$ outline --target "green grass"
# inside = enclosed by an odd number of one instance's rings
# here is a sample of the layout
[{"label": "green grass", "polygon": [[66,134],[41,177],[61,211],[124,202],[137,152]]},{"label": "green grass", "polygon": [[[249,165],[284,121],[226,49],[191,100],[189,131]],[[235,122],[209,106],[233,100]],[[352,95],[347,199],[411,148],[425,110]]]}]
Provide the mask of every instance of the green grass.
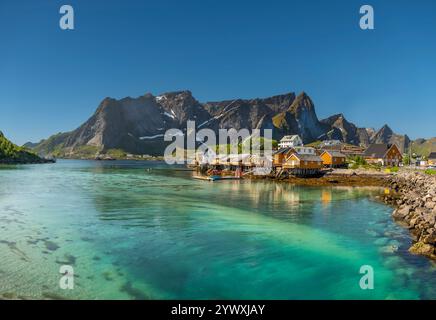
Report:
[{"label": "green grass", "polygon": [[323,141],[316,140],[318,141],[315,141],[311,143],[304,145],[308,147],[312,147],[316,148],[319,147],[322,142]]},{"label": "green grass", "polygon": [[121,149],[110,149],[106,151],[106,154],[114,158],[122,158],[126,157],[127,154]]},{"label": "green grass", "polygon": [[0,162],[7,163],[11,162],[12,163],[24,163],[37,162],[41,160],[37,155],[31,152],[25,148],[17,146],[4,137],[3,133],[0,131]]},{"label": "green grass", "polygon": [[436,169],[429,169],[425,170],[425,173],[429,175],[436,175]]},{"label": "green grass", "polygon": [[95,146],[83,145],[85,146],[81,146],[74,148],[74,154],[79,156],[86,157],[92,157],[99,153],[100,150],[101,149]]}]

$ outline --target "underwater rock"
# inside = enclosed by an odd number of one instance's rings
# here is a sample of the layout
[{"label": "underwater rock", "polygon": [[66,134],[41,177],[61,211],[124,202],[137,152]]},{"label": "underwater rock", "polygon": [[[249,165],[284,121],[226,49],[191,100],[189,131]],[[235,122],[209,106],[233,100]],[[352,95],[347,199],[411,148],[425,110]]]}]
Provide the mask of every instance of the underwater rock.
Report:
[{"label": "underwater rock", "polygon": [[46,240],[45,239],[44,244],[47,249],[47,250],[51,251],[55,251],[61,247],[55,243],[56,242]]},{"label": "underwater rock", "polygon": [[410,253],[415,254],[423,255],[431,257],[434,256],[434,246],[419,241],[415,243],[409,250]]}]

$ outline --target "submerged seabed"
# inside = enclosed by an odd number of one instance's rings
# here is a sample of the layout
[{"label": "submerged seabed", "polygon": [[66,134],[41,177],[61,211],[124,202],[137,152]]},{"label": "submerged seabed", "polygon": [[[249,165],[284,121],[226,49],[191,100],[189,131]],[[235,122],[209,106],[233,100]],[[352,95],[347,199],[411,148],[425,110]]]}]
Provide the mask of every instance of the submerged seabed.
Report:
[{"label": "submerged seabed", "polygon": [[[0,167],[0,297],[68,298],[87,299],[399,299],[436,299],[435,265],[425,258],[408,254],[410,239],[407,231],[390,219],[391,208],[370,199],[380,191],[376,189],[343,187],[329,188],[298,187],[289,184],[261,181],[222,181],[214,183],[190,179],[190,172],[176,170],[159,163],[75,161],[71,160],[54,164]],[[60,265],[74,266],[75,279],[73,291],[59,289]],[[375,273],[375,289],[361,290],[359,268],[363,265],[372,265]]]}]

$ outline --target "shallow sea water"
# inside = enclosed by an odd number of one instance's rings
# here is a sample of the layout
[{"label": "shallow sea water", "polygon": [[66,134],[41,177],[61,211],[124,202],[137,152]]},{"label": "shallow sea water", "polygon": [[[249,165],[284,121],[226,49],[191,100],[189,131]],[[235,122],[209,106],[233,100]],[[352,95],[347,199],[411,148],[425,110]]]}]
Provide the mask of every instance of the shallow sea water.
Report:
[{"label": "shallow sea water", "polygon": [[[55,164],[0,167],[0,296],[15,297],[87,299],[436,299],[436,265],[425,258],[411,255],[407,251],[411,241],[407,230],[394,223],[390,216],[392,209],[374,200],[380,190],[373,188],[325,187],[305,187],[284,183],[251,180],[209,182],[192,179],[191,173],[156,162],[112,161],[108,162],[61,160]],[[63,290],[59,288],[60,265],[72,265],[75,273],[73,290]],[[375,281],[373,290],[362,290],[359,285],[361,265],[373,266]]]}]

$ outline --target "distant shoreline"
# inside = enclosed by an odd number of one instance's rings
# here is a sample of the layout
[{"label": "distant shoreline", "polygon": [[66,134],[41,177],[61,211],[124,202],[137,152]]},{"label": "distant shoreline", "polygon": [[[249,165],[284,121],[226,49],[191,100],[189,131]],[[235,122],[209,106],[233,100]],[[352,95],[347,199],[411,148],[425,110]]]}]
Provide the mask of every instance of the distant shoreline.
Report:
[{"label": "distant shoreline", "polygon": [[42,159],[30,161],[11,159],[1,159],[0,161],[0,165],[17,165],[36,164],[41,164],[54,163],[57,161],[53,159],[46,159],[40,158]]}]

